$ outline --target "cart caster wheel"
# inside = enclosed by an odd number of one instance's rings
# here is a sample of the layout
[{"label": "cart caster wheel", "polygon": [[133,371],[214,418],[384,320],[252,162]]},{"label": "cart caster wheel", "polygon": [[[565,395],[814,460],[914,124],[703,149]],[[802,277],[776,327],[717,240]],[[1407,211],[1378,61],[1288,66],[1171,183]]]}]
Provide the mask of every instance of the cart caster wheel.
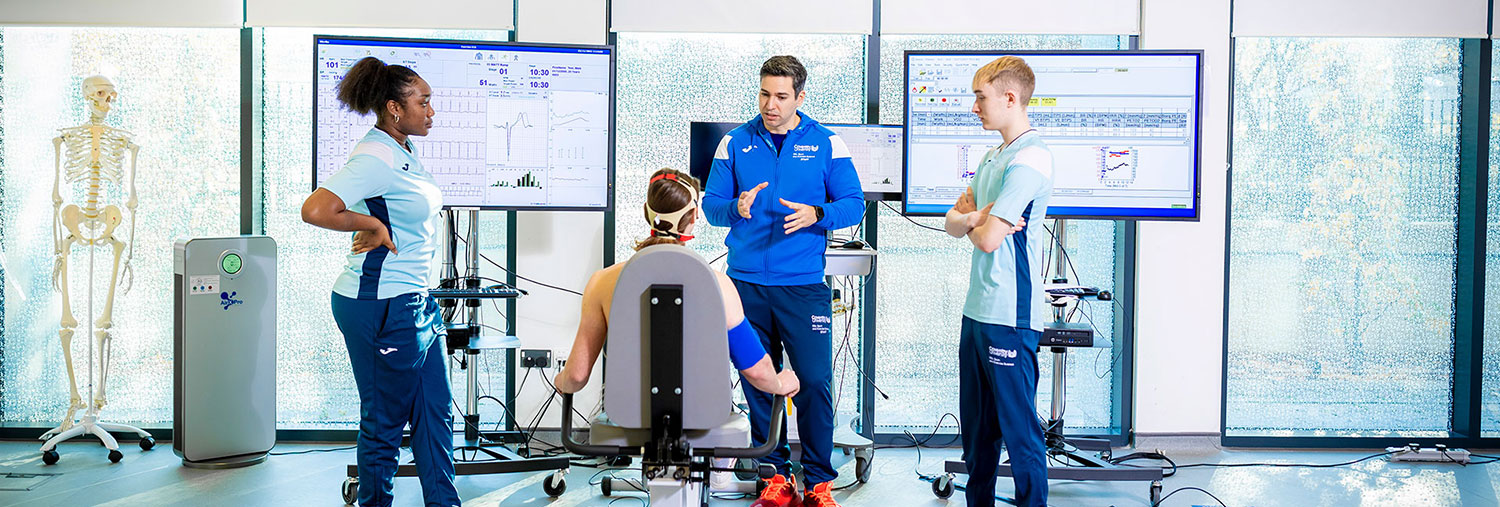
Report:
[{"label": "cart caster wheel", "polygon": [[562,495],[566,489],[566,481],[560,473],[553,473],[543,480],[543,491],[550,497],[555,498]]},{"label": "cart caster wheel", "polygon": [[359,482],[357,478],[346,478],[341,487],[341,492],[342,498],[348,506],[356,503],[358,487]]},{"label": "cart caster wheel", "polygon": [[1161,501],[1162,485],[1161,481],[1152,481],[1150,488],[1150,493],[1151,505],[1154,506],[1158,505]]},{"label": "cart caster wheel", "polygon": [[123,457],[123,453],[116,449],[109,451],[108,458],[112,463],[116,463],[120,462]]},{"label": "cart caster wheel", "polygon": [[856,478],[859,483],[868,483],[872,472],[872,456],[863,456],[856,453],[855,472]]},{"label": "cart caster wheel", "polygon": [[933,481],[932,486],[933,493],[939,498],[945,499],[950,497],[954,491],[953,476],[949,474],[943,474]]},{"label": "cart caster wheel", "polygon": [[612,485],[612,477],[604,477],[600,484],[602,493],[603,496],[608,497],[612,495],[613,488]]},{"label": "cart caster wheel", "polygon": [[142,438],[139,443],[140,448],[144,451],[148,451],[152,449],[155,445],[155,441],[153,437],[148,436]]},{"label": "cart caster wheel", "polygon": [[60,454],[55,450],[47,450],[42,453],[43,462],[47,465],[53,465],[57,463],[60,459]]}]

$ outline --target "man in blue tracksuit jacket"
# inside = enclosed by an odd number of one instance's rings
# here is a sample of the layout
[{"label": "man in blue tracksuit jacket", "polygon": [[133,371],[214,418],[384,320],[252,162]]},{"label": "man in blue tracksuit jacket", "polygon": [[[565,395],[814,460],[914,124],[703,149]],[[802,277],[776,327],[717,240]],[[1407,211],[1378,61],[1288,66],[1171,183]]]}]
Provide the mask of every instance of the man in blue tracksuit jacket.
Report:
[{"label": "man in blue tracksuit jacket", "polygon": [[[763,344],[779,370],[784,349],[803,386],[794,399],[807,488],[800,496],[789,472],[790,449],[783,434],[780,448],[762,461],[777,466],[778,473],[753,507],[836,506],[829,487],[838,474],[831,465],[833,422],[832,396],[831,290],[824,282],[826,231],[858,224],[864,211],[863,193],[847,147],[832,131],[796,110],[805,98],[806,71],[794,56],[777,56],[766,61],[761,70],[760,115],[725,135],[717,148],[703,199],[704,212],[711,225],[731,227],[725,243],[729,248],[728,273],[740,293],[746,316],[762,337]],[[751,411],[753,444],[765,442],[773,397],[741,381]]]}]

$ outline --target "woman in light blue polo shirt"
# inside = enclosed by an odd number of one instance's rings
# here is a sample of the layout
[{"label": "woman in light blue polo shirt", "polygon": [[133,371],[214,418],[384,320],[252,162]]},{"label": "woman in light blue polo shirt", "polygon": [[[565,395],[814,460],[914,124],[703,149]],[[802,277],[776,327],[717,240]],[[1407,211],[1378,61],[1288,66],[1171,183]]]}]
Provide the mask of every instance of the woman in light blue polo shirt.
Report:
[{"label": "woman in light blue polo shirt", "polygon": [[452,435],[450,424],[451,395],[444,352],[444,330],[436,302],[427,295],[426,286],[437,248],[435,218],[442,205],[441,193],[432,176],[424,170],[409,136],[426,136],[432,124],[431,88],[420,76],[406,67],[367,57],[356,63],[339,83],[337,98],[347,109],[362,114],[376,113],[376,126],[354,147],[345,166],[313,192],[301,208],[304,222],[324,228],[354,233],[352,249],[332,290],[332,313],[346,343],[360,397],[361,419],[358,439],[359,505],[390,506],[404,427],[410,422],[414,455],[426,505],[451,506],[460,504],[453,482]]}]

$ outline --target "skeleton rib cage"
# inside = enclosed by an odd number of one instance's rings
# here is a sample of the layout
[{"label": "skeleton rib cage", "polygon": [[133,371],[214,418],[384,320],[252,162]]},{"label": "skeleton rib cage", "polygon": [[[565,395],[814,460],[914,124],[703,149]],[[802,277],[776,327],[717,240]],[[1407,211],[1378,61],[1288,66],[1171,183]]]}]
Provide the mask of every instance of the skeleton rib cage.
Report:
[{"label": "skeleton rib cage", "polygon": [[[107,181],[119,187],[122,183],[124,163],[128,148],[131,144],[131,132],[102,125],[83,125],[59,130],[64,146],[63,168],[67,168],[63,179],[69,184],[88,179],[86,199],[81,208],[84,217],[90,221],[97,221],[102,211],[100,198],[102,184]],[[93,135],[92,129],[101,129],[98,136]],[[89,240],[98,238],[79,238]]]}]

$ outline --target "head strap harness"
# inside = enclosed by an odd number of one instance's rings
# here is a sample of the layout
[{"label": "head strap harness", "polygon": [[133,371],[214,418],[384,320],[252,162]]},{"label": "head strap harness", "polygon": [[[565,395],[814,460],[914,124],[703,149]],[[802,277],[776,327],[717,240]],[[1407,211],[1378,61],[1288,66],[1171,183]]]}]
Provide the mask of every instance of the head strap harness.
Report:
[{"label": "head strap harness", "polygon": [[[655,176],[648,182],[648,187],[658,181],[665,179],[673,181],[685,188],[691,196],[691,200],[680,209],[668,212],[652,209],[649,202],[645,205],[645,215],[652,232],[653,236],[670,238],[685,242],[691,240],[694,236],[682,234],[685,223],[684,216],[695,211],[699,206],[699,192],[694,186],[679,178],[675,174],[667,173]],[[662,222],[666,222],[670,229],[659,229],[658,225]]]}]

